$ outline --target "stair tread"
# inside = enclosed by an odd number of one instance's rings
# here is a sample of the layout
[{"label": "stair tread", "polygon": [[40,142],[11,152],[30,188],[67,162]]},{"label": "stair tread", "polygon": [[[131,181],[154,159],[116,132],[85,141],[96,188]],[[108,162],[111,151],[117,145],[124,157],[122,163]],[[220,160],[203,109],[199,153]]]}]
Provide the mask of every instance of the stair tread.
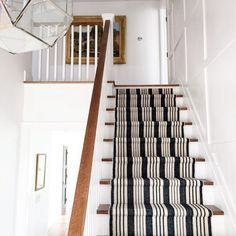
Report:
[{"label": "stair tread", "polygon": [[[109,214],[110,204],[100,204],[97,209],[97,214],[105,214],[105,215]],[[224,215],[224,211],[223,211],[217,207],[213,205],[205,205],[206,207],[212,211],[213,215]]]},{"label": "stair tread", "polygon": [[[105,138],[104,137],[103,142],[113,142],[114,140],[114,138],[107,139]],[[196,138],[190,138],[189,141],[192,142],[198,142],[198,139]],[[156,139],[158,139],[157,137]],[[138,137],[137,136],[137,138],[138,138]]]},{"label": "stair tread", "polygon": [[[174,95],[178,98],[182,98],[185,96],[181,94],[172,94]],[[107,98],[110,99],[115,99],[116,97],[116,95],[108,95]],[[159,93],[158,95],[160,95]]]},{"label": "stair tread", "polygon": [[148,87],[180,87],[180,85],[178,84],[120,84],[118,85],[114,83],[116,82],[112,80],[108,80],[107,83],[111,83],[112,84],[116,87],[136,88],[141,87],[139,88]]},{"label": "stair tread", "polygon": [[[105,122],[105,126],[115,126],[115,122]],[[194,124],[191,122],[184,122],[182,123],[186,126],[191,126]],[[119,123],[119,122],[118,121],[118,123]]]},{"label": "stair tread", "polygon": [[[206,179],[198,179],[204,182],[202,183],[206,186],[210,186],[214,185],[214,182]],[[113,179],[101,179],[100,181],[100,185],[110,185],[111,184],[111,180]]]},{"label": "stair tread", "polygon": [[[180,111],[186,111],[189,109],[186,107],[178,107]],[[114,111],[115,111],[115,108],[106,108],[106,111],[111,111],[109,112]],[[176,106],[175,108],[177,108]],[[136,108],[136,107],[135,106],[135,108]],[[161,108],[161,107],[160,106],[160,108]],[[171,108],[172,108],[172,107],[171,106]]]},{"label": "stair tread", "polygon": [[[113,158],[108,157],[106,158],[102,158],[102,162],[112,162],[113,160]],[[205,158],[197,157],[199,158],[195,158],[195,161],[198,162],[205,162],[206,161]]]}]

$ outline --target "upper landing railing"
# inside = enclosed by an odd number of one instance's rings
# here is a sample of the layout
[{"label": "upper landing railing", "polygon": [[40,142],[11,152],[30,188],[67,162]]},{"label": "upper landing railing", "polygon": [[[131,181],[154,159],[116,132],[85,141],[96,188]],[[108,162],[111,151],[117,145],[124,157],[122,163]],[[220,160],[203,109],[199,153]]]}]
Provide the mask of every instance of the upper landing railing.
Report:
[{"label": "upper landing railing", "polygon": [[56,43],[54,47],[33,52],[32,69],[32,75],[25,74],[25,81],[51,82],[56,81],[94,81],[98,63],[99,51],[101,37],[102,31],[102,25],[95,24],[87,25],[82,23],[76,25],[72,24],[68,33],[60,40]]}]

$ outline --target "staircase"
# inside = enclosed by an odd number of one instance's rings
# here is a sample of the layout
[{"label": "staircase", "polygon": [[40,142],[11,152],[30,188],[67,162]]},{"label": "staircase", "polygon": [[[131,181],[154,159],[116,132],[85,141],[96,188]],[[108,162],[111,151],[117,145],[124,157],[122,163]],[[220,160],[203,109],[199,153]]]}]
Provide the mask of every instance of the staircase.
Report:
[{"label": "staircase", "polygon": [[98,231],[97,235],[136,235],[140,236],[149,235],[174,235],[178,236],[191,235],[223,235],[224,212],[218,208],[214,206],[214,182],[206,178],[208,168],[198,140],[195,136],[195,128],[190,119],[190,112],[186,105],[185,97],[181,93],[180,85],[160,85],[148,87],[126,86],[118,86],[114,85],[114,94],[107,96],[110,106],[106,109],[109,119],[105,124],[104,139],[104,155],[101,159],[102,163],[100,185],[100,204],[97,210],[99,221]]}]

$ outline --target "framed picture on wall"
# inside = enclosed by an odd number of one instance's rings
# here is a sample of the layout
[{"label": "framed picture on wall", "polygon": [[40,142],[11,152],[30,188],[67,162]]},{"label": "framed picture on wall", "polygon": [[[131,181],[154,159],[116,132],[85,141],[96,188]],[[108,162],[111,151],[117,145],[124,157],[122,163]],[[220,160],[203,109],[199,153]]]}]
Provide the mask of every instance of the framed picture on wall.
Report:
[{"label": "framed picture on wall", "polygon": [[46,167],[46,154],[37,154],[36,157],[36,167],[35,184],[35,191],[38,191],[44,188],[45,186]]},{"label": "framed picture on wall", "polygon": [[[87,25],[90,25],[90,64],[95,64],[95,25],[98,25],[98,58],[99,56],[99,52],[103,29],[103,21],[101,16],[74,16],[74,20],[72,24],[74,27],[74,63],[78,65],[79,57],[79,26],[82,25],[82,64],[86,64],[87,46]],[[114,59],[114,64],[126,64],[126,16],[115,16],[115,19],[113,27],[114,43],[114,53],[113,51]],[[71,30],[69,30],[67,34],[66,41],[66,63],[69,64],[71,63]]]}]

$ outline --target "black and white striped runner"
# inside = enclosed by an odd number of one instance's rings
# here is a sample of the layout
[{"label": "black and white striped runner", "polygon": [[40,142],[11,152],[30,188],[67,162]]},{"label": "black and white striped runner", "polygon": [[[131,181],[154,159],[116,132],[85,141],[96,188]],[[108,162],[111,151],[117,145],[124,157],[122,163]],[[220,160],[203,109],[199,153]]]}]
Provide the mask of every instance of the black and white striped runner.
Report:
[{"label": "black and white striped runner", "polygon": [[137,137],[141,138],[150,137],[175,138],[179,138],[184,137],[184,123],[180,122],[116,122],[115,125],[115,137],[128,137],[126,138]]},{"label": "black and white striped runner", "polygon": [[[112,204],[110,216],[112,220],[110,222],[110,226],[111,230],[110,235],[125,235],[129,236],[134,235],[145,236],[143,235],[153,236],[151,235],[160,236],[189,236],[196,235],[198,236],[211,235],[211,218],[212,214],[208,208],[201,204],[143,204],[145,203],[131,204],[133,203],[124,204],[118,203],[120,204]],[[130,199],[133,195],[127,197],[127,198]]]},{"label": "black and white striped runner", "polygon": [[140,203],[140,201],[145,204],[201,204],[203,203],[202,196],[202,188],[203,184],[201,180],[190,178],[159,178],[155,177],[149,178],[140,177],[138,178],[115,178],[112,180],[113,192],[113,198],[112,200],[115,205],[120,203],[124,204],[128,204],[128,198],[123,196],[129,196],[134,188],[137,193],[133,195],[132,199],[129,200],[129,203],[136,204]]},{"label": "black and white striped runner", "polygon": [[189,139],[181,138],[115,138],[114,143],[114,155],[117,156],[188,156],[189,154]]},{"label": "black and white striped runner", "polygon": [[168,88],[166,89],[118,89],[116,93],[116,99],[114,141],[113,171],[110,217],[110,235],[123,236],[149,236],[153,235],[160,236],[211,236],[211,219],[212,213],[208,208],[203,205],[203,197],[202,193],[203,181],[195,179],[195,158],[189,156],[189,146],[190,140],[184,135],[184,124],[180,120],[179,108],[176,105],[176,97],[173,93],[173,89]]},{"label": "black and white striped runner", "polygon": [[127,107],[129,108],[123,107],[118,107],[116,108],[115,109],[115,119],[117,122],[122,121],[140,121],[138,122],[147,121],[179,121],[180,115],[180,109],[175,107]]},{"label": "black and white striped runner", "polygon": [[117,95],[131,95],[129,94],[138,95],[143,94],[143,95],[147,94],[145,95],[163,94],[173,94],[173,89],[171,88],[140,88],[142,89],[136,88],[138,89],[117,89],[116,92]]},{"label": "black and white striped runner", "polygon": [[117,95],[116,100],[116,107],[176,107],[176,95],[169,94],[161,95],[157,94],[153,95],[126,95],[120,94],[122,95]]},{"label": "black and white striped runner", "polygon": [[134,157],[115,156],[113,166],[113,178],[194,178],[195,170],[195,159],[190,157],[159,157],[155,156],[151,157]]}]

